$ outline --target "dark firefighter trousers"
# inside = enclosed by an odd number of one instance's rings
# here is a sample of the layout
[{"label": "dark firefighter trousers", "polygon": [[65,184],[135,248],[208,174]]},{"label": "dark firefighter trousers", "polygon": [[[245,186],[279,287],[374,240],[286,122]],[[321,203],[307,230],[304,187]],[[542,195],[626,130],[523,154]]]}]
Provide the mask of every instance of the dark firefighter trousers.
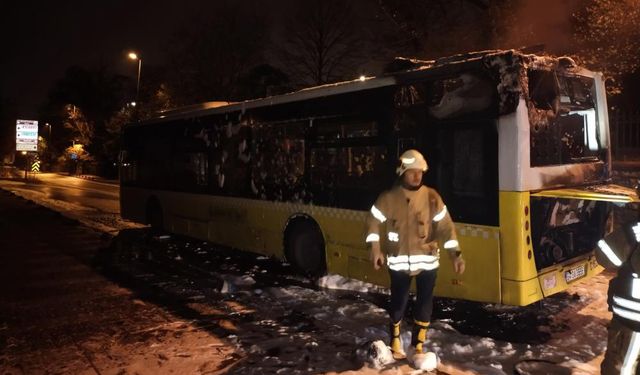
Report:
[{"label": "dark firefighter trousers", "polygon": [[391,283],[391,296],[389,308],[389,314],[392,322],[397,323],[403,318],[409,298],[409,293],[412,277],[415,277],[416,283],[416,300],[413,309],[413,316],[415,320],[426,322],[430,322],[433,308],[433,292],[437,273],[437,269],[427,271],[423,270],[417,276],[412,276],[406,272],[389,270]]},{"label": "dark firefighter trousers", "polygon": [[[640,374],[638,367],[638,357],[640,350],[640,332],[637,332],[624,325],[614,316],[608,328],[608,336],[607,347],[604,359],[601,365],[601,375],[626,374]],[[622,371],[623,366],[627,367],[625,372]]]}]

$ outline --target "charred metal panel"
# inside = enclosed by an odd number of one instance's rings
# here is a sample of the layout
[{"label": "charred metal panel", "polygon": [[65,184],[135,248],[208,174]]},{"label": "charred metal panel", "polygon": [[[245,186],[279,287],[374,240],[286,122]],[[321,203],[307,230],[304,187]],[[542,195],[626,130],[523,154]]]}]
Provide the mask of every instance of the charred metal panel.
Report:
[{"label": "charred metal panel", "polygon": [[489,54],[483,57],[483,63],[492,74],[498,83],[497,87],[499,98],[499,113],[502,115],[513,113],[517,108],[520,98],[525,95],[523,87],[526,87],[526,77],[523,56],[513,51]]}]

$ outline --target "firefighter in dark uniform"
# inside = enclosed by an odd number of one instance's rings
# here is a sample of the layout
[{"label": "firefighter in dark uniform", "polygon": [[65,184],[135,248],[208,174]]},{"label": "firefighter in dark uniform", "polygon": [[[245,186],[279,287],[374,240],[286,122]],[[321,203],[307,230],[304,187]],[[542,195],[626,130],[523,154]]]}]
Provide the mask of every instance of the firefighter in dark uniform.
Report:
[{"label": "firefighter in dark uniform", "polygon": [[625,374],[634,374],[639,373],[637,368],[640,351],[640,252],[638,244],[640,240],[640,223],[636,220],[611,233],[597,243],[600,251],[596,252],[599,263],[608,269],[618,268],[616,276],[610,281],[608,295],[609,309],[613,312],[613,317],[608,329],[608,339],[605,357],[601,365],[601,371],[602,375]]}]

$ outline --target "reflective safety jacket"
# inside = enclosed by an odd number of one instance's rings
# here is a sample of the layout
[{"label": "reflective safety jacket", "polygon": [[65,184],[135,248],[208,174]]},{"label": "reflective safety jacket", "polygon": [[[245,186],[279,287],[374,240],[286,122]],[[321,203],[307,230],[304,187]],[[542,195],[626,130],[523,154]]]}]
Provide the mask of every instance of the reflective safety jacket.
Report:
[{"label": "reflective safety jacket", "polygon": [[379,241],[382,252],[386,254],[388,268],[397,271],[404,271],[411,274],[416,274],[423,270],[432,270],[439,267],[439,254],[441,246],[448,251],[452,258],[460,255],[460,250],[453,222],[439,194],[433,189],[423,186],[415,191],[404,189],[400,184],[382,193],[371,208],[367,223],[368,228],[366,242]]},{"label": "reflective safety jacket", "polygon": [[613,232],[597,243],[600,251],[596,253],[599,263],[606,268],[619,268],[616,276],[611,281],[609,286],[608,297],[609,308],[620,322],[634,331],[640,331],[640,252],[637,245],[640,240],[640,223],[633,223]]}]

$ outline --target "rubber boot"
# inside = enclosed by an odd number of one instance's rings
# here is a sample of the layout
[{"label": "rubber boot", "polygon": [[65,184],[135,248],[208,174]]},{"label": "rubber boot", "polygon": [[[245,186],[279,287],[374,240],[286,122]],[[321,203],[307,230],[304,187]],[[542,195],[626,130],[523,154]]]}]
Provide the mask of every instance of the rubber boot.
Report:
[{"label": "rubber boot", "polygon": [[403,358],[406,356],[403,350],[402,345],[400,338],[400,333],[401,321],[390,324],[390,336],[391,338],[390,343],[390,347],[393,354],[394,358],[398,359],[399,358]]},{"label": "rubber boot", "polygon": [[416,354],[423,354],[423,346],[426,340],[427,336],[427,331],[430,323],[416,320],[414,322],[414,328],[412,334],[412,346],[414,346]]}]

